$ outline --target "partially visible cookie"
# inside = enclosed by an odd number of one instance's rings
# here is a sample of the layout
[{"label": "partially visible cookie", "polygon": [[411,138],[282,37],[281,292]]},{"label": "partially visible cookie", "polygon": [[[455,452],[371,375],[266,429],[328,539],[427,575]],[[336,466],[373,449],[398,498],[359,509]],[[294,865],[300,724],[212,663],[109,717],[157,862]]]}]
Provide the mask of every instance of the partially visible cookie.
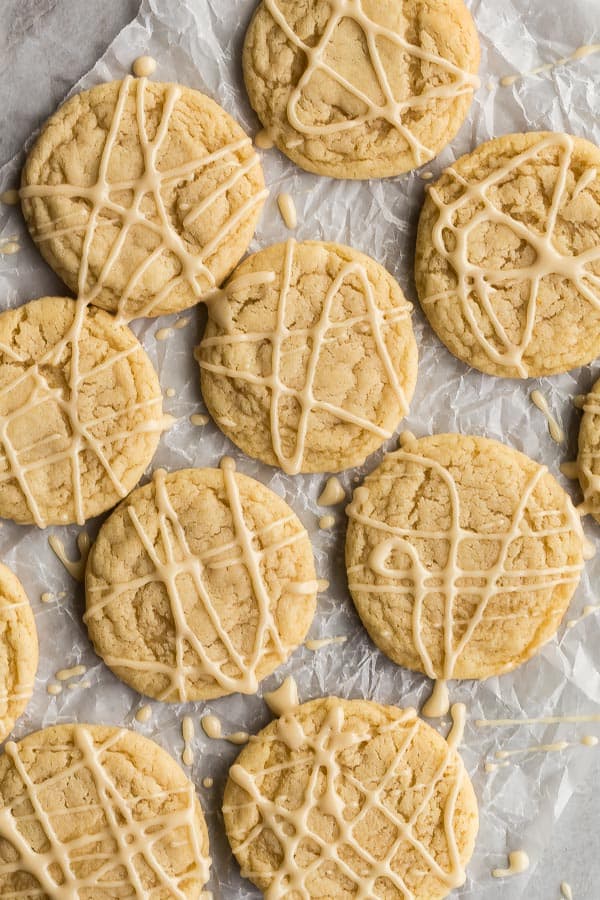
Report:
[{"label": "partially visible cookie", "polygon": [[160,700],[175,702],[215,698],[236,692],[255,693],[260,680],[275,670],[305,638],[315,612],[317,587],[312,551],[307,533],[286,502],[260,483],[236,472],[232,459],[223,459],[220,469],[185,469],[168,474],[158,469],[152,483],[134,491],[103,525],[89,555],[86,574],[86,623],[95,649],[117,676],[140,692]]},{"label": "partially visible cookie", "polygon": [[577,586],[583,566],[583,534],[579,518],[568,495],[543,466],[498,441],[457,434],[444,434],[418,439],[407,434],[400,450],[387,456],[356,490],[348,511],[346,558],[350,591],[362,621],[376,644],[395,662],[442,682],[454,678],[482,679],[512,670],[530,658],[555,634]]},{"label": "partially visible cookie", "polygon": [[127,319],[171,313],[192,306],[223,281],[244,254],[252,238],[266,193],[260,162],[242,128],[214,101],[197,91],[175,84],[154,83],[128,77],[121,82],[104,83],[72,97],[48,120],[27,159],[22,175],[21,202],[28,227],[44,258],[76,294]]},{"label": "partially visible cookie", "polygon": [[578,442],[577,472],[584,498],[584,510],[600,522],[600,379],[594,385],[591,391],[585,398]]},{"label": "partially visible cookie", "polygon": [[384,268],[369,257],[353,249],[333,243],[287,241],[249,256],[235,271],[219,303],[211,304],[205,335],[196,355],[201,369],[202,392],[208,410],[224,433],[249,455],[290,473],[338,471],[359,464],[390,437],[408,410],[417,378],[417,350],[411,322],[412,305],[407,302],[398,284]]},{"label": "partially visible cookie", "polygon": [[107,510],[134,487],[152,458],[162,432],[171,424],[162,412],[162,392],[151,361],[130,329],[116,323],[112,315],[68,298],[44,297],[0,314],[0,516],[24,524],[34,523],[40,527],[84,521]]},{"label": "partially visible cookie", "polygon": [[231,769],[225,790],[223,810],[227,837],[245,875],[269,897],[327,898],[331,900],[351,900],[357,896],[423,900],[439,900],[465,881],[464,869],[473,852],[478,825],[477,800],[456,747],[460,739],[460,722],[447,740],[417,717],[415,711],[368,702],[327,697],[308,702],[269,724],[246,746]]},{"label": "partially visible cookie", "polygon": [[209,876],[208,835],[205,821],[193,785],[172,758],[154,742],[128,730],[98,725],[71,724],[52,727],[31,734],[18,743],[8,742],[0,759],[0,896],[32,900],[39,897],[96,900],[131,897],[183,898],[199,900]]},{"label": "partially visible cookie", "polygon": [[478,80],[476,76],[480,58],[479,40],[473,21],[463,0],[377,0],[356,0],[352,3],[339,0],[261,0],[247,32],[243,56],[244,76],[251,104],[279,149],[298,165],[311,172],[342,178],[375,178],[401,174],[426,163],[453,139],[466,118]]},{"label": "partially visible cookie", "polygon": [[4,741],[12,729],[17,719],[25,709],[33,691],[38,661],[38,641],[34,615],[24,588],[14,574],[4,565],[0,563],[0,742]]},{"label": "partially visible cookie", "polygon": [[416,258],[416,284],[421,305],[436,333],[456,357],[487,374],[523,379],[564,372],[592,361],[600,352],[600,148],[583,139],[560,133],[509,134],[486,143],[454,163],[430,189],[419,222]]}]

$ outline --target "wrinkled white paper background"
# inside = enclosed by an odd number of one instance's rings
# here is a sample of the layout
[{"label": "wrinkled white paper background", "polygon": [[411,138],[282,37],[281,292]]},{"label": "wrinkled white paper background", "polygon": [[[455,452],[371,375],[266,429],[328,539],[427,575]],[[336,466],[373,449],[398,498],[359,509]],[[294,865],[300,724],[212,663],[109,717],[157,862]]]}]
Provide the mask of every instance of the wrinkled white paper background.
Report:
[{"label": "wrinkled white paper background", "polygon": [[[480,799],[481,827],[467,882],[457,896],[489,900],[528,897],[537,859],[574,789],[585,778],[594,750],[579,745],[560,753],[532,754],[488,775],[483,766],[496,750],[561,740],[577,741],[585,734],[600,733],[597,725],[530,726],[480,730],[473,724],[476,718],[600,713],[600,677],[597,664],[600,618],[591,616],[572,630],[563,629],[538,657],[514,673],[481,684],[469,682],[452,686],[452,699],[466,701],[469,715],[463,753]],[[206,739],[198,723],[210,711],[223,719],[224,732],[262,727],[271,717],[261,697],[229,697],[212,703],[169,706],[152,702],[152,720],[141,726],[133,715],[146,701],[117,680],[94,655],[82,624],[83,594],[48,548],[48,533],[59,533],[74,556],[77,528],[53,528],[45,532],[5,522],[0,530],[0,558],[15,570],[28,590],[36,615],[42,653],[34,696],[14,732],[16,738],[53,723],[77,720],[125,725],[152,737],[180,760],[182,716],[191,715],[196,726],[194,778],[209,822],[214,871],[209,887],[223,900],[255,898],[259,893],[240,877],[225,839],[219,807],[227,771],[238,750],[226,742]],[[343,560],[345,521],[342,507],[336,508],[336,528],[330,532],[319,532],[317,498],[324,478],[289,477],[242,457],[211,423],[201,428],[190,425],[189,414],[204,412],[192,350],[202,331],[203,311],[192,310],[189,325],[157,343],[154,332],[175,321],[175,317],[135,322],[135,329],[158,368],[164,390],[176,389],[164,405],[179,421],[163,439],[152,467],[215,466],[224,452],[235,456],[240,470],[263,481],[288,500],[311,533],[320,576],[332,583],[321,599],[310,637],[348,635],[348,642],[312,652],[303,647],[263,687],[272,691],[288,673],[296,676],[301,700],[329,693],[371,698],[391,704],[420,706],[431,689],[426,679],[393,666],[369,641],[356,616],[346,588]],[[483,140],[511,131],[541,129],[566,130],[600,142],[597,87],[600,77],[600,55],[519,82],[512,88],[499,87],[499,77],[551,62],[598,38],[598,0],[573,0],[563,7],[564,16],[550,14],[547,3],[532,4],[524,0],[475,0],[471,5],[482,40],[482,83],[468,120],[453,145],[426,169],[435,173]],[[521,383],[496,380],[468,370],[448,354],[425,323],[417,305],[414,316],[420,350],[419,380],[410,416],[404,425],[420,434],[459,430],[498,438],[544,463],[578,499],[578,489],[559,474],[559,463],[574,457],[578,420],[570,396],[588,390],[599,375],[592,366],[561,377]],[[158,59],[157,79],[179,81],[214,96],[252,135],[259,127],[245,97],[240,68],[242,37],[255,4],[238,0],[144,0],[139,17],[121,32],[99,62],[73,90],[125,75],[137,55],[150,54]],[[275,207],[278,192],[290,191],[298,209],[297,237],[342,241],[372,255],[394,274],[411,299],[414,233],[425,185],[418,175],[373,182],[337,182],[303,173],[274,150],[262,155],[270,193],[252,250],[289,236]],[[43,295],[66,291],[31,245],[18,209],[0,205],[0,240],[17,239],[23,248],[18,254],[0,257],[0,309]],[[90,688],[66,690],[51,698],[45,690],[57,669],[81,663],[89,667]],[[540,387],[569,435],[568,446],[557,446],[548,435],[543,415],[530,404],[529,392]],[[491,877],[490,868],[503,865],[509,849],[526,849],[532,862],[529,872],[501,883]],[[598,602],[592,586],[600,576],[600,556],[589,562],[567,618],[578,616],[584,605]],[[0,169],[0,191],[18,185],[21,156]],[[347,490],[381,459],[377,453],[362,471],[349,471],[342,479]],[[600,543],[600,527],[586,520],[587,536]],[[39,601],[45,591],[67,596],[48,605]],[[201,786],[206,775],[215,778],[211,790]],[[93,537],[99,522],[86,526]]]}]

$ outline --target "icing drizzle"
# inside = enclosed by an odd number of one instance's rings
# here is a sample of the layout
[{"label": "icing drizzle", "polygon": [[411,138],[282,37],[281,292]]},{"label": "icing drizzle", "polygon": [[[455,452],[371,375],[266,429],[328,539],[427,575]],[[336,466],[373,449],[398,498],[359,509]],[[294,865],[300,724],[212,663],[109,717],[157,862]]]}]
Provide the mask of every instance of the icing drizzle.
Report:
[{"label": "icing drizzle", "polygon": [[[333,135],[352,130],[369,123],[385,121],[401,135],[412,155],[415,166],[421,165],[434,157],[437,153],[422,142],[411,125],[411,117],[427,108],[429,103],[437,101],[453,101],[460,96],[473,93],[480,83],[477,76],[462,69],[443,56],[410,42],[397,32],[374,21],[364,9],[362,0],[328,0],[330,16],[316,45],[311,46],[302,40],[288,21],[276,0],[263,0],[264,5],[291,45],[302,53],[306,66],[287,103],[287,121],[305,140],[313,137]],[[368,55],[383,99],[378,103],[361,87],[349,80],[328,61],[328,50],[340,23],[348,18],[361,28],[366,43]],[[350,119],[332,120],[325,124],[311,124],[303,121],[299,113],[302,96],[317,72],[322,72],[364,106],[365,112]],[[400,101],[396,99],[381,52],[382,41],[392,43],[395,49],[415,60],[435,67],[446,82],[426,87],[416,95],[410,95]]]},{"label": "icing drizzle", "polygon": [[[158,315],[167,298],[183,284],[187,285],[197,301],[204,300],[206,292],[216,287],[215,280],[208,262],[224,241],[264,201],[268,191],[257,192],[236,209],[205,245],[192,252],[187,241],[175,228],[167,211],[161,191],[166,185],[192,179],[198,173],[215,164],[225,168],[211,193],[189,209],[183,221],[184,228],[191,225],[229,191],[236,187],[251,170],[260,164],[248,137],[238,139],[212,152],[170,169],[159,168],[159,154],[168,135],[169,125],[182,92],[178,84],[167,85],[160,120],[153,138],[148,137],[146,118],[146,102],[147,78],[134,79],[128,75],[121,83],[113,116],[103,149],[96,183],[90,187],[65,183],[57,185],[26,185],[19,190],[21,199],[60,197],[82,200],[87,203],[55,227],[55,223],[32,232],[33,240],[39,243],[66,235],[83,233],[84,237],[78,276],[78,295],[89,303],[96,301],[115,268],[122,264],[122,254],[134,228],[144,228],[156,236],[157,244],[133,272],[120,296],[116,311],[118,320],[125,321],[134,317]],[[128,99],[133,90],[135,101],[135,112],[144,170],[140,177],[117,183],[108,181],[110,159],[116,147]],[[135,301],[134,292],[148,271],[160,258],[177,259],[180,271],[145,302]],[[108,224],[111,229],[116,223],[120,227],[106,259],[94,281],[90,267],[90,254],[97,230]],[[150,198],[154,215],[144,214]],[[120,195],[128,198],[125,203],[115,199]]]},{"label": "icing drizzle", "polygon": [[[452,166],[445,171],[453,186],[462,188],[458,196],[446,202],[435,184],[429,190],[429,196],[439,212],[433,230],[433,245],[438,254],[449,263],[457,281],[455,288],[422,298],[422,305],[459,303],[472,335],[489,360],[509,375],[516,372],[519,377],[528,377],[529,369],[525,358],[534,337],[540,289],[544,279],[560,278],[573,284],[582,298],[596,311],[600,311],[600,279],[590,267],[600,261],[600,244],[576,255],[561,252],[555,233],[561,208],[598,179],[597,169],[586,170],[575,185],[570,185],[571,165],[575,148],[575,138],[565,134],[553,134],[543,137],[535,144],[498,167],[480,181],[469,181]],[[504,183],[544,150],[558,150],[558,170],[544,232],[540,232],[498,208],[488,194],[490,190]],[[531,265],[501,268],[469,261],[469,240],[472,233],[487,223],[500,224],[535,252],[535,260]],[[519,283],[528,284],[525,321],[519,341],[512,340],[494,309],[494,297],[499,285],[509,289]]]},{"label": "icing drizzle", "polygon": [[[389,310],[381,310],[376,302],[373,288],[364,265],[357,261],[345,263],[329,287],[317,322],[310,328],[289,327],[287,307],[291,290],[296,242],[292,239],[286,243],[284,264],[280,282],[276,327],[271,331],[230,333],[204,338],[199,349],[198,360],[201,368],[212,373],[266,388],[270,391],[270,417],[272,448],[279,466],[289,475],[302,472],[311,415],[318,411],[326,412],[340,421],[349,423],[379,436],[383,444],[393,433],[353,411],[319,399],[315,394],[315,381],[323,350],[328,340],[335,340],[335,332],[348,330],[362,322],[374,339],[376,352],[381,362],[387,382],[394,394],[400,409],[399,419],[408,413],[408,399],[388,352],[384,331],[397,322],[410,320],[412,305],[406,301]],[[266,375],[256,374],[234,364],[227,365],[227,348],[236,345],[269,342],[271,349],[271,372]],[[303,387],[298,389],[285,385],[282,376],[282,361],[291,342],[299,339],[311,350],[306,362]],[[365,301],[365,312],[344,320],[332,319],[332,308],[342,286],[350,277],[359,282]],[[291,425],[280,422],[280,407],[287,407],[291,399],[297,403],[301,411],[296,425],[295,448],[290,455],[284,450],[284,432],[289,432]],[[243,276],[229,284],[225,291],[230,294],[238,287],[244,288],[248,284],[269,284],[276,278],[270,273],[254,273],[253,282]],[[223,348],[222,363],[209,362],[205,351],[213,348]]]},{"label": "icing drizzle", "polygon": [[[412,597],[412,638],[425,673],[436,682],[434,693],[424,708],[425,715],[440,716],[448,712],[449,700],[446,682],[453,678],[458,661],[484,617],[488,606],[497,595],[522,590],[529,592],[548,591],[561,584],[577,584],[584,563],[516,571],[507,566],[511,546],[525,535],[541,541],[573,531],[584,539],[579,518],[566,493],[564,509],[551,511],[562,519],[561,525],[543,527],[543,519],[535,530],[525,522],[525,514],[537,484],[547,470],[540,465],[528,480],[507,531],[478,533],[460,526],[461,513],[459,492],[451,471],[435,460],[419,454],[417,446],[408,440],[405,447],[387,457],[436,474],[447,488],[451,503],[451,524],[449,530],[432,531],[386,524],[363,511],[369,496],[369,485],[383,480],[391,482],[403,475],[374,473],[366,479],[365,486],[356,489],[352,503],[346,508],[349,518],[377,532],[380,539],[365,561],[348,568],[350,591]],[[443,618],[440,624],[443,655],[441,672],[434,664],[425,640],[422,617],[427,600],[442,593],[443,599]],[[459,562],[461,545],[475,541],[496,542],[498,549],[495,563],[485,570],[463,569]],[[447,546],[446,563],[442,565],[424,563],[418,551],[423,541],[441,541]],[[473,598],[474,610],[469,618],[459,621],[454,613],[459,599],[467,595]],[[387,563],[395,550],[408,557],[408,565],[392,569]],[[360,580],[366,572],[375,577],[371,582]]]},{"label": "icing drizzle", "polygon": [[[107,891],[134,890],[130,895],[142,900],[157,891],[182,900],[189,896],[185,886],[194,883],[204,885],[208,879],[210,862],[201,850],[196,819],[196,800],[193,786],[189,781],[182,787],[124,798],[111,772],[110,753],[119,753],[119,745],[127,731],[114,729],[106,740],[98,744],[87,725],[73,725],[72,742],[51,748],[67,758],[66,766],[40,781],[33,781],[17,744],[9,741],[4,748],[21,788],[9,804],[0,809],[0,836],[11,844],[19,855],[19,862],[0,862],[0,879],[13,873],[27,873],[37,880],[40,891],[54,900],[77,900],[104,886]],[[75,809],[53,809],[55,798],[74,776],[85,774],[93,787],[89,792],[96,798]],[[64,816],[87,815],[89,832],[70,839],[64,825]],[[169,848],[175,838],[178,846],[189,846],[189,857],[185,871],[173,872],[173,859],[169,859]],[[44,849],[33,849],[18,824],[33,818],[42,836]],[[38,892],[30,886],[4,896],[29,898]],[[162,800],[168,811],[152,812],[152,800]]]},{"label": "icing drizzle", "polygon": [[[247,849],[267,831],[284,849],[280,867],[275,871],[263,872],[242,871],[243,876],[270,881],[264,895],[269,900],[274,900],[290,893],[307,900],[311,897],[310,882],[326,870],[331,877],[332,870],[353,884],[357,900],[380,896],[375,886],[381,878],[408,900],[415,897],[393,864],[400,846],[407,842],[417,856],[418,866],[450,888],[463,884],[465,875],[454,829],[454,816],[465,773],[457,748],[462,738],[465,710],[461,703],[452,708],[454,724],[448,737],[447,748],[441,763],[419,786],[419,796],[410,815],[400,815],[386,797],[400,771],[406,771],[406,755],[421,725],[413,709],[404,709],[396,721],[354,732],[346,720],[344,707],[340,704],[331,706],[315,733],[306,730],[297,709],[279,718],[273,738],[258,738],[281,743],[287,752],[282,762],[275,766],[252,772],[239,763],[230,768],[230,779],[245,791],[249,799],[240,805],[223,807],[225,815],[236,810],[256,807],[261,818],[254,827],[239,834],[229,831],[237,855]],[[445,869],[436,859],[433,850],[417,838],[414,829],[419,817],[425,815],[442,780],[449,786],[443,812],[443,823],[450,865]],[[398,735],[396,752],[385,773],[377,781],[371,777],[366,785],[355,771],[356,759],[381,735],[393,739],[394,732]],[[383,858],[371,856],[359,836],[370,816],[378,816],[395,835]],[[281,776],[296,769],[306,773],[303,792],[293,804],[284,792],[270,800],[262,785],[275,772]],[[317,811],[332,818],[336,824],[326,840],[311,828],[311,814]],[[340,793],[341,786],[350,786],[359,798],[355,805],[347,805]],[[313,848],[306,866],[297,861],[300,849],[308,844]],[[346,766],[344,756],[350,749],[354,749],[353,766]]]},{"label": "icing drizzle", "polygon": [[[254,531],[246,518],[233,460],[224,457],[220,468],[224,491],[231,511],[234,539],[213,547],[201,556],[194,554],[170,498],[165,470],[158,469],[153,476],[153,497],[159,524],[154,540],[145,530],[133,504],[126,506],[127,515],[152,566],[152,571],[133,581],[87,586],[88,607],[84,617],[86,623],[102,614],[109,604],[123,604],[123,595],[141,591],[148,585],[155,583],[163,584],[168,596],[174,632],[172,660],[160,661],[153,659],[141,660],[108,654],[102,658],[112,668],[162,674],[168,684],[157,696],[158,700],[183,701],[194,699],[190,686],[190,678],[214,682],[226,693],[255,694],[259,681],[259,668],[267,652],[280,663],[288,656],[293,646],[284,643],[279,632],[273,608],[273,600],[264,571],[264,559],[306,538],[306,533],[293,513],[271,523],[260,531]],[[255,615],[253,646],[247,654],[238,649],[228,629],[226,616],[222,619],[205,582],[206,568],[232,569],[243,566],[251,582]],[[193,583],[198,605],[208,620],[206,625],[211,631],[210,640],[204,641],[199,638],[188,619],[180,589],[180,582],[184,576]],[[317,583],[311,583],[304,594],[316,594]],[[287,589],[296,586],[298,582],[289,582]],[[258,540],[262,549],[254,547]]]}]

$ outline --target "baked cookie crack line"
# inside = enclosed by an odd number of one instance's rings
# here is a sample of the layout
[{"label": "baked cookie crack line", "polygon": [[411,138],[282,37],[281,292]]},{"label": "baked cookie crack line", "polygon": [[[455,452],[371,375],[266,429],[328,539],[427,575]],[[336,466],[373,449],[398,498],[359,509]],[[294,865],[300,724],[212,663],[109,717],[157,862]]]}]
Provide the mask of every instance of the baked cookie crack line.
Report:
[{"label": "baked cookie crack line", "polygon": [[[366,900],[375,896],[376,882],[382,878],[394,885],[407,900],[415,897],[402,878],[392,867],[392,862],[403,843],[409,843],[430,872],[451,888],[462,884],[465,878],[453,829],[453,817],[464,774],[464,765],[456,751],[464,725],[464,708],[457,704],[453,709],[455,724],[449,736],[445,756],[426,786],[422,797],[408,819],[395,813],[383,801],[384,792],[393,782],[419,727],[414,710],[406,709],[395,723],[371,731],[356,733],[343,730],[345,720],[343,708],[336,706],[331,709],[314,735],[308,735],[293,713],[281,717],[273,742],[282,741],[291,752],[308,749],[310,756],[293,758],[290,762],[251,773],[241,765],[235,764],[230,771],[230,778],[248,794],[251,799],[246,803],[224,808],[224,812],[256,806],[262,819],[235,850],[237,854],[252,843],[265,828],[273,832],[285,852],[281,868],[271,872],[242,872],[247,877],[273,878],[264,896],[275,900],[284,891],[296,891],[304,898],[311,898],[307,882],[325,862],[332,862],[357,888],[356,897]],[[341,764],[338,758],[345,750],[366,743],[380,735],[392,733],[400,727],[407,730],[384,776],[375,787],[368,787]],[[429,804],[439,783],[447,775],[449,769],[453,771],[452,783],[444,809],[444,828],[450,861],[450,871],[445,870],[413,832],[414,826]],[[279,771],[291,770],[297,766],[305,767],[308,760],[312,765],[300,807],[291,809],[277,800],[270,800],[262,794],[259,781],[275,768]],[[354,836],[355,830],[371,812],[382,813],[397,835],[383,859],[373,857]],[[309,819],[312,808],[335,818],[337,838],[327,842],[310,828]],[[345,816],[346,805],[339,792],[339,787],[345,783],[351,785],[365,799],[359,811],[351,820]],[[301,844],[307,840],[319,846],[320,854],[304,868],[295,861]],[[347,848],[371,869],[371,875],[359,875],[339,851]],[[324,789],[320,793],[320,777],[325,775]]]},{"label": "baked cookie crack line", "polygon": [[[450,60],[410,43],[394,31],[373,21],[364,11],[361,0],[330,0],[331,15],[317,45],[312,47],[304,42],[292,28],[275,0],[264,0],[264,5],[288,40],[306,55],[307,65],[287,104],[287,115],[290,125],[298,132],[307,136],[316,136],[342,132],[379,119],[385,120],[402,135],[412,152],[415,165],[420,165],[434,157],[435,152],[423,144],[403,121],[403,113],[424,106],[433,99],[454,99],[479,87],[479,78],[453,64]],[[385,101],[379,104],[325,61],[325,55],[334,33],[341,21],[347,18],[353,20],[361,29],[366,40],[369,58]],[[297,110],[304,90],[315,73],[320,69],[366,106],[368,111],[350,120],[319,125],[310,125],[299,118]],[[455,79],[452,83],[427,89],[417,96],[411,96],[401,101],[396,100],[377,46],[377,38],[384,38],[412,56],[439,67]]]},{"label": "baked cookie crack line", "polygon": [[[24,786],[24,791],[11,801],[11,805],[0,810],[0,836],[11,844],[19,854],[19,862],[0,864],[0,875],[24,870],[36,879],[43,891],[57,900],[80,900],[82,890],[99,886],[108,888],[133,887],[137,899],[149,896],[134,862],[140,856],[158,881],[152,891],[165,887],[179,900],[185,900],[187,895],[179,883],[197,874],[204,884],[208,878],[208,863],[203,856],[197,840],[194,817],[195,796],[193,786],[160,794],[168,799],[185,793],[188,803],[182,808],[136,820],[134,808],[122,797],[102,763],[102,756],[121,740],[123,732],[119,731],[98,747],[84,725],[74,725],[74,746],[79,752],[79,759],[69,763],[63,771],[38,783],[32,781],[20,757],[18,745],[8,741],[5,750]],[[73,777],[83,770],[89,772],[97,792],[99,804],[86,803],[78,809],[52,813],[45,810],[41,797],[42,792]],[[168,874],[156,859],[154,845],[175,830],[184,827],[194,849],[194,868],[178,876]],[[51,817],[101,809],[105,821],[94,833],[64,841],[58,838]],[[46,852],[33,851],[18,827],[20,820],[35,819],[50,846]],[[73,866],[87,860],[107,860],[87,876],[74,875]],[[92,848],[102,840],[112,840],[116,846],[113,853],[94,852]],[[125,869],[129,880],[102,880],[119,867]],[[26,798],[33,811],[29,814],[15,815],[14,810]],[[31,888],[11,893],[10,897],[31,896]],[[50,872],[50,867],[60,868],[60,882]],[[133,805],[144,799],[135,796]],[[80,853],[87,847],[91,848],[89,854]],[[118,816],[127,824],[121,826]],[[67,751],[72,748],[53,747]]]},{"label": "baked cookie crack line", "polygon": [[[578,291],[595,310],[600,310],[600,278],[586,267],[600,260],[600,245],[572,257],[560,252],[555,242],[555,233],[560,210],[567,196],[569,175],[575,144],[571,135],[551,135],[502,165],[481,181],[468,181],[452,166],[445,172],[465,189],[456,200],[446,203],[434,185],[429,190],[429,194],[439,213],[432,233],[435,250],[450,264],[458,282],[457,287],[422,299],[423,306],[458,300],[475,338],[491,360],[499,365],[515,368],[521,377],[527,377],[528,371],[524,358],[531,343],[536,323],[539,290],[543,278],[557,274],[573,283]],[[558,148],[560,161],[545,230],[542,234],[498,208],[488,196],[488,191],[547,148]],[[529,266],[506,269],[496,269],[469,262],[469,238],[476,227],[489,222],[505,226],[535,251],[537,260]],[[529,281],[526,318],[520,341],[516,343],[509,338],[494,309],[492,298],[496,283]],[[485,334],[476,314],[478,304],[482,308],[493,329],[494,336],[503,349],[498,349]],[[595,179],[597,172],[596,168],[587,170],[579,179],[572,194],[571,200]],[[464,225],[456,224],[455,217],[473,202],[480,208]],[[449,251],[447,240],[449,234],[453,235],[454,249]]]},{"label": "baked cookie crack line", "polygon": [[[258,688],[258,666],[267,646],[282,662],[289,648],[281,640],[271,607],[271,603],[261,564],[268,555],[301,540],[304,536],[301,530],[267,543],[263,538],[296,519],[293,515],[285,516],[256,531],[249,527],[246,521],[233,461],[226,458],[221,463],[223,486],[232,516],[234,539],[199,555],[193,553],[169,495],[164,470],[157,470],[153,477],[154,499],[159,522],[157,539],[153,539],[146,531],[133,505],[127,506],[127,513],[145,552],[153,566],[152,572],[137,579],[104,587],[88,587],[89,603],[83,622],[102,614],[107,605],[118,602],[122,594],[140,590],[151,583],[162,583],[166,589],[175,633],[175,664],[162,663],[156,660],[138,660],[110,655],[104,657],[106,665],[168,675],[169,685],[157,696],[159,700],[171,699],[174,690],[179,701],[188,700],[187,676],[212,677],[219,686],[231,692],[255,693]],[[228,568],[242,564],[248,573],[258,615],[252,649],[246,654],[237,650],[222,621],[205,582],[205,568]],[[177,580],[185,573],[192,578],[197,598],[208,617],[225,654],[219,658],[212,656],[193,631],[188,622]],[[156,542],[159,538],[164,550],[164,559],[157,553]],[[190,651],[196,655],[197,664],[185,660]],[[236,672],[228,675],[226,668],[234,665]],[[259,537],[263,546],[258,550],[254,545]]]},{"label": "baked cookie crack line", "polygon": [[[376,303],[372,286],[364,266],[358,262],[349,262],[344,265],[328,289],[318,320],[313,327],[297,329],[286,326],[287,303],[291,285],[296,242],[292,238],[287,243],[277,311],[276,328],[272,331],[222,335],[208,339],[200,345],[198,359],[200,367],[215,374],[269,388],[271,393],[270,416],[272,448],[282,470],[289,474],[298,474],[302,468],[310,417],[314,411],[326,411],[339,420],[355,425],[386,440],[394,433],[377,425],[366,418],[315,396],[314,387],[321,352],[330,332],[351,327],[355,322],[364,321],[369,325],[388,383],[392,388],[399,402],[402,418],[408,413],[409,404],[390,357],[383,334],[384,328],[404,319],[409,319],[412,306],[407,302],[392,312],[381,310]],[[266,340],[271,343],[271,373],[263,376],[249,371],[206,361],[202,356],[202,348],[216,346],[226,347],[242,343],[260,343]],[[311,352],[305,367],[303,388],[298,389],[287,386],[282,379],[283,342],[299,335],[305,338]],[[365,314],[342,321],[332,321],[331,312],[333,304],[344,283],[353,276],[360,284],[366,308]],[[289,457],[284,452],[279,415],[279,405],[286,398],[296,399],[301,410],[296,432],[295,452]],[[235,287],[235,280],[229,287],[230,293]]]}]

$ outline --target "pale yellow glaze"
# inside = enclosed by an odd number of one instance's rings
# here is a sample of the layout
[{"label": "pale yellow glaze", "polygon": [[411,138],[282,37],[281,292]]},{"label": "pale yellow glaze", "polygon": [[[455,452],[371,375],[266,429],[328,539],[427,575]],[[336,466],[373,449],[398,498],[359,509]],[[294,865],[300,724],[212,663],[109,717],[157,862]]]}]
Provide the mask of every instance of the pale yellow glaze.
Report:
[{"label": "pale yellow glaze", "polygon": [[509,852],[508,858],[509,867],[505,869],[493,869],[491,875],[496,878],[502,878],[524,873],[529,867],[530,861],[526,852],[521,850]]},{"label": "pale yellow glaze", "polygon": [[132,66],[133,74],[137,77],[149,77],[153,75],[157,67],[157,60],[150,56],[145,55],[135,59]]},{"label": "pale yellow glaze", "polygon": [[550,435],[555,442],[559,444],[564,443],[565,439],[565,435],[563,430],[551,412],[547,401],[543,394],[538,390],[534,390],[530,396],[532,402],[544,415],[546,419]]},{"label": "pale yellow glaze", "polygon": [[74,579],[80,582],[84,581],[85,569],[90,548],[90,538],[87,532],[81,532],[77,538],[77,544],[79,551],[81,557],[77,560],[71,560],[67,557],[63,541],[55,535],[49,536],[48,543],[53,551],[65,568]]},{"label": "pale yellow glaze", "polygon": [[346,496],[345,491],[339,480],[336,476],[331,476],[327,481],[324,488],[318,498],[317,503],[321,506],[331,506],[336,505],[344,501]]},{"label": "pale yellow glaze", "polygon": [[265,693],[263,698],[266,703],[275,716],[280,716],[286,713],[299,704],[297,684],[293,677],[289,676],[283,682],[278,689],[272,692]]}]

